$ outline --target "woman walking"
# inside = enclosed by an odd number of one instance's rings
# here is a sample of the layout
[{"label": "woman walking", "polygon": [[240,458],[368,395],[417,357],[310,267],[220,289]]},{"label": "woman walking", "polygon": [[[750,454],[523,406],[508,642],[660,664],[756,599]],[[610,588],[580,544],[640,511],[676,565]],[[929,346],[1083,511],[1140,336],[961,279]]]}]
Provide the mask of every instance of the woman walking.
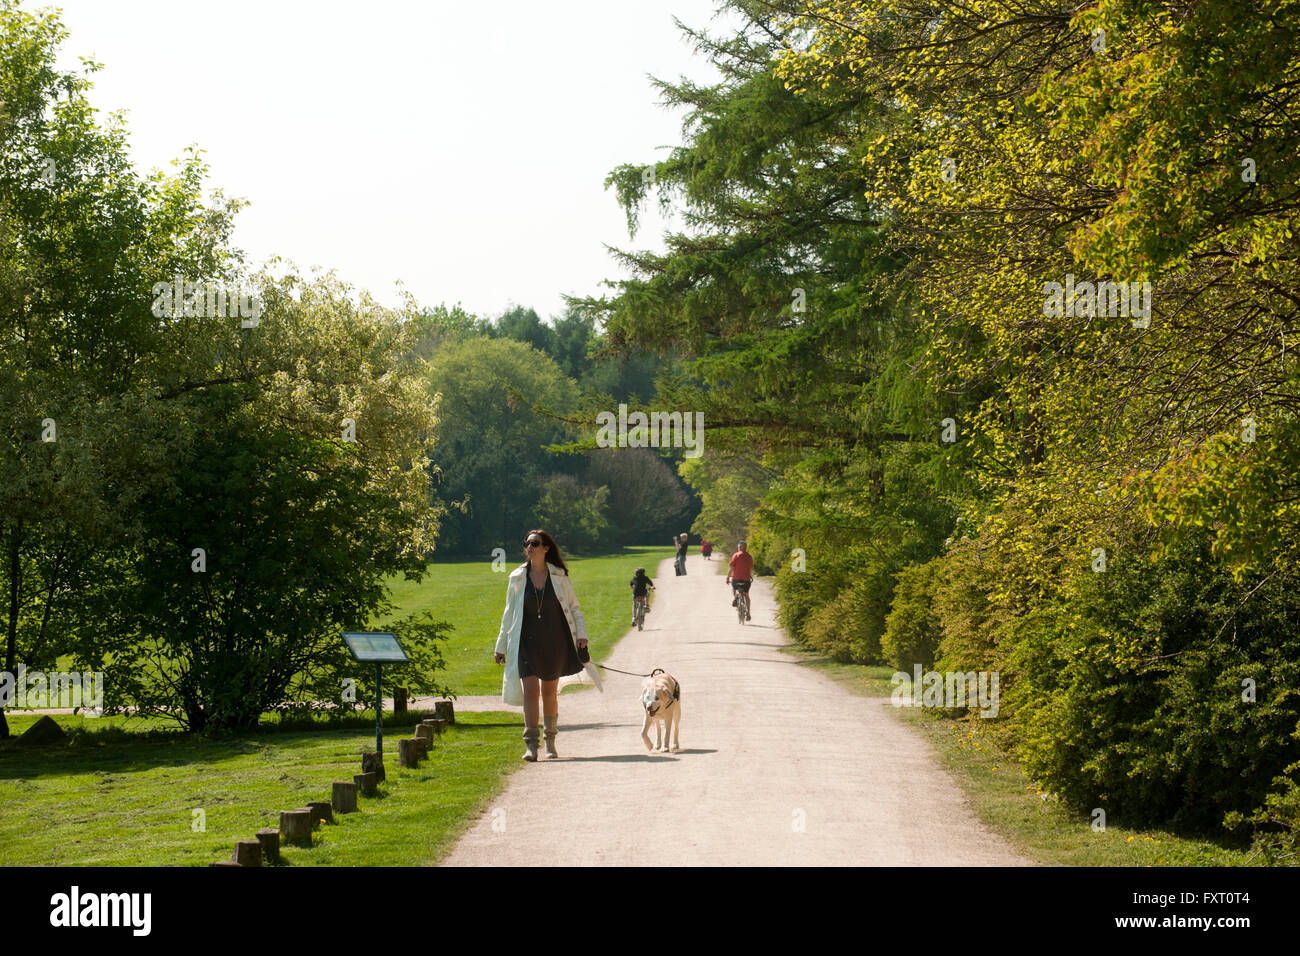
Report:
[{"label": "woman walking", "polygon": [[[502,699],[505,704],[524,707],[526,750],[522,759],[536,762],[539,736],[539,692],[545,725],[545,739],[548,758],[558,758],[555,744],[558,728],[558,678],[582,672],[588,643],[584,619],[559,548],[547,532],[535,529],[527,534],[524,547],[527,561],[509,575],[507,601],[495,650],[495,662],[505,665]],[[602,689],[598,669],[589,661],[585,668],[598,689]]]}]

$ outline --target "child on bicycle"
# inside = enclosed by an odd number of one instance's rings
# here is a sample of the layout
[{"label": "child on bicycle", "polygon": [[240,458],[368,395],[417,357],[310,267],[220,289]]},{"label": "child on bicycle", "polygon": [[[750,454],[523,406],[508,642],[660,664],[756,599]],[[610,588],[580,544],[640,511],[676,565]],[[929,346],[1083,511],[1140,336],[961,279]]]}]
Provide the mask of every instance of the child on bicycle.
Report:
[{"label": "child on bicycle", "polygon": [[641,567],[636,569],[634,576],[629,585],[633,590],[633,597],[634,603],[632,624],[636,623],[635,613],[636,609],[636,602],[638,598],[647,598],[646,607],[646,613],[650,609],[648,598],[648,590],[656,590],[651,580],[646,574],[645,569]]}]

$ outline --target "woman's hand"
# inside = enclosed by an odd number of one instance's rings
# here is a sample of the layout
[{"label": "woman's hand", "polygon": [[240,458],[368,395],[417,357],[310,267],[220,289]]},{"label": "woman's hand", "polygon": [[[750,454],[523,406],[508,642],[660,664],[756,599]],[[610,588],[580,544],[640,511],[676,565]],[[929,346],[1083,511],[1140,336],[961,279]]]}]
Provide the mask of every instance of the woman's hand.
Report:
[{"label": "woman's hand", "polygon": [[505,655],[502,653],[495,653],[495,662],[499,665],[504,664],[505,660]]}]

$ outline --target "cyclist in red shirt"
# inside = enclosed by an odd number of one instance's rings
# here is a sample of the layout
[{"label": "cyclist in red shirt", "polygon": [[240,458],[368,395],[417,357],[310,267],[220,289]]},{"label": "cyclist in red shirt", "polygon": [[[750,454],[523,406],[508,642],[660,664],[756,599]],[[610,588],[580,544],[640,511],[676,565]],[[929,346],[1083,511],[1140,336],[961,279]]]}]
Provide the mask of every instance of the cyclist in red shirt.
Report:
[{"label": "cyclist in red shirt", "polygon": [[[733,608],[737,605],[739,591],[749,592],[752,581],[753,557],[746,550],[746,544],[742,539],[737,546],[737,550],[729,560],[729,572],[726,579],[733,589]],[[747,613],[746,620],[751,618]]]}]

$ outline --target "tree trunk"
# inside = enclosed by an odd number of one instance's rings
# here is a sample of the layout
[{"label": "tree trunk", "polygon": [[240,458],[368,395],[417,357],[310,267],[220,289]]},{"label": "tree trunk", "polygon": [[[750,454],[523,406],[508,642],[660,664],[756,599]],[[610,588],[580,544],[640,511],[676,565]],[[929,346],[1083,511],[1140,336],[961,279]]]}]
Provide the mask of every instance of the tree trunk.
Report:
[{"label": "tree trunk", "polygon": [[[9,609],[9,618],[6,641],[5,670],[16,675],[16,636],[20,582],[20,553],[22,526],[21,520],[11,530],[9,553],[10,560],[9,575],[10,580]],[[2,708],[0,710],[0,739],[9,739],[10,730]],[[26,701],[20,703],[25,706]]]}]

